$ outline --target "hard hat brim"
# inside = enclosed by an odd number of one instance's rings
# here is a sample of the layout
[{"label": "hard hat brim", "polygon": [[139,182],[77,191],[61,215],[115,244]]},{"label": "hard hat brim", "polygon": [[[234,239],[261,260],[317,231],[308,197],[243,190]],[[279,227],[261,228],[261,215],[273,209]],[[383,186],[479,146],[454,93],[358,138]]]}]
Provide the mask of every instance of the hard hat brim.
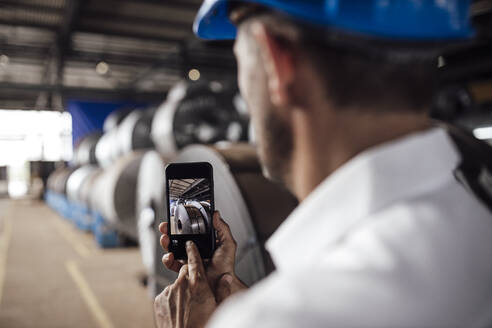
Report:
[{"label": "hard hat brim", "polygon": [[[448,41],[468,39],[474,36],[474,31],[471,27],[469,20],[469,0],[431,0],[422,2],[418,1],[398,0],[388,2],[375,0],[353,1],[332,0],[334,1],[308,0],[289,1],[281,0],[242,0],[245,2],[256,3],[279,11],[305,22],[331,29],[362,35],[366,35],[370,38],[378,38],[405,41]],[[193,28],[196,35],[204,39],[220,40],[235,39],[238,29],[230,22],[228,8],[231,1],[225,0],[205,0],[196,17]],[[446,2],[446,7],[442,2]]]}]

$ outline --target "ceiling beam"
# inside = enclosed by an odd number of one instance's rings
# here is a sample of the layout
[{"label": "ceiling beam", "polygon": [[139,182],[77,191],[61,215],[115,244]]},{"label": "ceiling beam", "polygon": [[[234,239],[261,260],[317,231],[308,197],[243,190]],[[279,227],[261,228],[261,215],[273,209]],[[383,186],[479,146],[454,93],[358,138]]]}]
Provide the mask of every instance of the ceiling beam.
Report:
[{"label": "ceiling beam", "polygon": [[150,57],[142,57],[142,56],[127,54],[129,55],[124,55],[108,53],[101,53],[77,51],[72,51],[72,53],[67,56],[67,60],[72,60],[86,62],[91,62],[96,63],[100,61],[105,61],[110,64],[131,65],[152,65],[156,63],[163,66],[167,66],[171,68],[177,67],[181,61],[176,54],[162,54],[162,56]]},{"label": "ceiling beam", "polygon": [[133,16],[122,14],[117,13],[119,12],[113,12],[110,14],[94,10],[87,10],[82,14],[86,17],[90,17],[91,19],[102,20],[108,19],[109,15],[111,17],[111,21],[117,21],[132,25],[138,25],[147,26],[153,28],[174,28],[172,29],[191,31],[192,29],[192,22],[185,22],[181,20],[174,19],[171,17],[167,17],[159,19],[148,17],[143,17]]},{"label": "ceiling beam", "polygon": [[[176,52],[156,53],[155,56],[142,56],[135,54],[123,54],[105,53],[91,52],[79,50],[71,50],[69,53],[65,54],[65,59],[86,62],[97,62],[104,60],[113,64],[124,64],[150,65],[158,62],[163,64],[170,63],[173,57],[169,56],[178,56]],[[45,47],[26,45],[2,44],[1,47],[1,52],[13,58],[38,59],[46,58],[50,54],[51,48],[47,46]]]},{"label": "ceiling beam", "polygon": [[56,31],[59,27],[55,24],[45,24],[37,23],[29,21],[25,21],[17,19],[15,20],[4,19],[0,18],[0,24],[2,25],[6,25],[14,27],[18,27],[37,28],[44,29],[52,31]]},{"label": "ceiling beam", "polygon": [[43,83],[53,86],[53,90],[49,92],[45,91],[41,91],[36,102],[36,107],[64,108],[62,85],[63,85],[64,74],[65,58],[70,51],[72,42],[71,38],[74,27],[79,18],[81,10],[81,0],[66,0],[61,24],[58,30],[56,42],[52,46],[50,54],[46,62],[45,71],[43,75]]},{"label": "ceiling beam", "polygon": [[65,11],[63,16],[63,20],[59,30],[58,39],[59,43],[68,48],[70,47],[70,38],[75,26],[77,22],[80,17],[81,9],[81,0],[66,0]]},{"label": "ceiling beam", "polygon": [[[156,92],[137,91],[130,89],[107,89],[78,87],[72,87],[62,86],[61,90],[66,97],[85,99],[98,99],[102,98],[113,99],[140,100],[157,101],[161,101],[165,99],[167,92],[167,90]],[[0,88],[4,94],[8,94],[9,90],[32,92],[52,92],[56,90],[54,85],[40,84],[15,83],[7,82],[0,82]]]},{"label": "ceiling beam", "polygon": [[162,7],[168,7],[172,8],[188,10],[196,12],[199,8],[201,4],[201,0],[194,2],[179,0],[137,0],[139,1],[133,0],[126,0],[121,2],[132,2],[145,3],[154,4],[158,5]]},{"label": "ceiling beam", "polygon": [[[142,40],[157,41],[161,42],[176,43],[183,41],[183,37],[161,36],[151,35],[137,32],[125,31],[119,31],[115,29],[103,29],[91,26],[82,26],[77,26],[77,32],[84,32],[98,34],[102,35],[123,37],[134,38]],[[189,37],[193,37],[190,31]]]},{"label": "ceiling beam", "polygon": [[[73,61],[85,63],[96,63],[100,61],[105,61],[110,64],[118,65],[141,66],[152,67],[149,69],[145,69],[135,77],[133,85],[145,79],[146,75],[152,73],[152,70],[157,70],[163,68],[176,71],[176,75],[184,76],[190,68],[194,68],[216,70],[231,70],[232,73],[236,68],[236,64],[233,57],[218,57],[193,54],[185,64],[179,52],[164,53],[153,57],[146,57],[137,55],[127,54],[97,53],[95,52],[73,51],[65,55],[65,61]],[[37,59],[46,58],[50,53],[51,49],[46,47],[39,47],[23,45],[15,45],[7,44],[2,46],[2,52],[14,59]]]},{"label": "ceiling beam", "polygon": [[51,47],[43,47],[27,45],[23,45],[1,44],[1,52],[6,55],[12,58],[16,58],[35,59],[39,60],[46,57],[50,52]]},{"label": "ceiling beam", "polygon": [[0,9],[5,8],[17,9],[36,12],[40,12],[60,15],[64,15],[64,9],[59,7],[55,7],[51,6],[32,3],[21,2],[14,0],[0,0]]}]

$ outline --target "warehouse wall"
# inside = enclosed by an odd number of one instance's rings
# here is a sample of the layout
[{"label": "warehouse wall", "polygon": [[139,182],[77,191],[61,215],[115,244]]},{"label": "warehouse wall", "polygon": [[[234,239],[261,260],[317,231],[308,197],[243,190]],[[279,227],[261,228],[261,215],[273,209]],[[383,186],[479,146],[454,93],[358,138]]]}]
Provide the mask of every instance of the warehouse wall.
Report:
[{"label": "warehouse wall", "polygon": [[96,102],[76,100],[69,100],[67,103],[67,109],[72,116],[72,122],[73,144],[76,145],[80,139],[91,132],[102,131],[104,121],[110,113],[118,109],[126,107],[140,107],[144,108],[148,104],[132,102]]}]

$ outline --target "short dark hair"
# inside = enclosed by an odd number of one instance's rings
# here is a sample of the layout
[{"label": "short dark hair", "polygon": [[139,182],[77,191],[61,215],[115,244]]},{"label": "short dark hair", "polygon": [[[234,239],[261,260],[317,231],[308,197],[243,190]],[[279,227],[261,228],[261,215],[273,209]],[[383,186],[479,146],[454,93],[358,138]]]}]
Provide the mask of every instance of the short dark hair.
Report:
[{"label": "short dark hair", "polygon": [[437,71],[436,58],[428,57],[416,57],[412,59],[400,60],[392,60],[385,56],[379,56],[369,51],[361,51],[361,48],[355,49],[348,46],[342,46],[313,37],[313,29],[284,15],[257,5],[242,5],[231,8],[231,19],[237,26],[247,24],[253,21],[261,21],[283,45],[290,47],[295,51],[301,51],[303,56],[309,58],[313,66],[318,70],[321,80],[326,84],[326,94],[329,101],[337,108],[363,108],[370,107],[379,111],[425,111],[430,109],[437,84]]}]

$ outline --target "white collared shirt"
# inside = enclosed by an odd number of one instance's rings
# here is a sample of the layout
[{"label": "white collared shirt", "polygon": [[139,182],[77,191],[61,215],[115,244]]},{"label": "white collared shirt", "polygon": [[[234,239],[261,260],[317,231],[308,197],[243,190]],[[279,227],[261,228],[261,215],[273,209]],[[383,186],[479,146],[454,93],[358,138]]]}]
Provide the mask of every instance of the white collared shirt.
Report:
[{"label": "white collared shirt", "polygon": [[278,270],[244,293],[230,297],[215,313],[208,326],[216,328],[235,327],[261,328],[265,327],[481,327],[492,322],[492,217],[486,208],[462,187],[454,178],[453,171],[460,161],[459,156],[446,133],[440,129],[435,129],[410,135],[365,151],[352,159],[327,178],[298,207],[270,238],[267,247]]}]

